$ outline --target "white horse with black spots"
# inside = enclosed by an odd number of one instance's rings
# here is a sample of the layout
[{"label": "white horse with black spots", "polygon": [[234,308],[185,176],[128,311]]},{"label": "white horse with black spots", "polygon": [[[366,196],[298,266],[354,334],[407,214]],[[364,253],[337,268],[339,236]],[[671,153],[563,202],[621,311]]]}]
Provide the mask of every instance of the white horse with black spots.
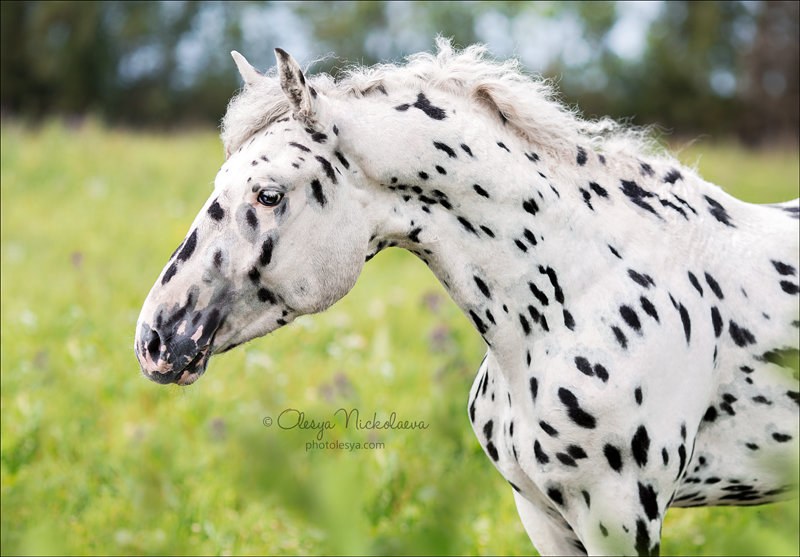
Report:
[{"label": "white horse with black spots", "polygon": [[277,48],[277,74],[262,74],[233,52],[246,88],[229,103],[222,134],[227,157],[216,177],[214,191],[148,295],[137,325],[135,349],[144,374],[158,383],[192,384],[203,374],[211,355],[267,334],[300,316],[324,310],[350,291],[366,261],[389,245],[408,249],[426,263],[485,340],[488,350],[469,395],[468,415],[479,440],[495,467],[510,482],[522,521],[536,548],[543,554],[656,554],[659,548],[662,519],[669,506],[744,505],[767,503],[787,496],[795,481],[785,473],[797,457],[798,385],[780,356],[798,347],[798,201],[762,206],[740,202],[667,156],[647,155],[644,135],[607,121],[587,122],[564,108],[546,82],[525,76],[514,61],[492,62],[479,45],[457,52],[441,39],[438,54],[416,54],[406,64],[354,69],[338,82],[323,74],[307,80],[290,55]]}]

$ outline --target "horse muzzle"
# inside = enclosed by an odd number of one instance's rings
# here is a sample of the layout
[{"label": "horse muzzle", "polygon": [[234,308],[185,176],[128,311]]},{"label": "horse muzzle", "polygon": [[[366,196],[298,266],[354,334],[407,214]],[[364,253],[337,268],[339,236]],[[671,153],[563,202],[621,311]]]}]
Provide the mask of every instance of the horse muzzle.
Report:
[{"label": "horse muzzle", "polygon": [[184,386],[191,384],[203,374],[214,351],[213,344],[220,321],[213,317],[205,322],[213,321],[216,326],[211,330],[204,331],[204,325],[200,326],[192,332],[187,332],[185,325],[173,330],[161,330],[146,323],[141,323],[137,331],[135,350],[142,372],[149,379],[160,384],[174,383]]}]

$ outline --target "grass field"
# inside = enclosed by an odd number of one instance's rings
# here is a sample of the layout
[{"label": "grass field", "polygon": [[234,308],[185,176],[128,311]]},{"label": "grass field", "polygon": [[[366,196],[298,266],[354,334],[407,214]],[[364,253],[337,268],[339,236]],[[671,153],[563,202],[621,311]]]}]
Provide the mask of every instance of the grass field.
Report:
[{"label": "grass field", "polygon": [[[90,122],[73,131],[54,121],[34,131],[4,121],[2,128],[2,280],[1,284],[2,450],[2,554],[531,554],[533,549],[518,520],[509,486],[493,468],[473,436],[466,413],[467,394],[484,351],[484,344],[423,264],[405,251],[387,250],[367,265],[355,289],[324,314],[304,317],[274,334],[214,359],[207,374],[192,388],[161,387],[141,377],[132,349],[135,321],[145,295],[211,190],[211,181],[222,161],[222,150],[213,132],[165,136],[106,130]],[[671,510],[666,518],[662,551],[666,555],[725,555],[799,554],[797,500],[765,507]],[[798,196],[797,150],[751,153],[730,145],[695,144],[680,155],[684,162],[696,162],[702,175],[750,202],[777,202]],[[358,408],[361,414],[426,422],[427,430],[370,431],[340,428],[325,433],[323,441],[384,444],[381,449],[306,449],[318,431],[266,427],[263,422],[288,408],[303,410],[307,419],[326,420],[339,408]]]}]

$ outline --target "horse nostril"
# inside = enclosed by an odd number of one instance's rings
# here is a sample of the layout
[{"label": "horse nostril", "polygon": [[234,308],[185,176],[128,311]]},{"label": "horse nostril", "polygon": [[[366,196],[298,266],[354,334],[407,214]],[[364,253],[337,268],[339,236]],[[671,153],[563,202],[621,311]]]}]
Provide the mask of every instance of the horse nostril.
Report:
[{"label": "horse nostril", "polygon": [[160,354],[161,340],[158,334],[155,330],[152,330],[152,337],[147,345],[147,349],[150,356],[153,362],[158,361]]}]

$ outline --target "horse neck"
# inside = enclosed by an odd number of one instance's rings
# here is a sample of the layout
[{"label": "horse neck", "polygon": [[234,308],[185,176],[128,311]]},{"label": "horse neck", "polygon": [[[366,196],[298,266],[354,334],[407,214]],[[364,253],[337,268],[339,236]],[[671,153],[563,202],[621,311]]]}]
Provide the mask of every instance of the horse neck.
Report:
[{"label": "horse neck", "polygon": [[[504,120],[493,117],[486,109],[465,103],[449,105],[432,97],[430,102],[447,107],[447,118],[439,120],[414,110],[394,110],[402,99],[359,99],[355,118],[342,127],[342,142],[365,174],[372,206],[367,209],[374,220],[374,232],[370,242],[370,256],[391,245],[407,249],[424,261],[493,349],[520,347],[528,325],[535,336],[537,312],[547,319],[568,322],[570,317],[562,313],[564,285],[587,285],[587,277],[605,274],[610,256],[608,237],[635,238],[645,246],[664,232],[655,221],[623,205],[625,219],[600,219],[591,204],[601,205],[620,191],[619,179],[611,176],[632,176],[653,187],[664,185],[656,170],[633,157],[615,156],[613,160],[576,144],[572,150],[537,148],[515,134]],[[543,301],[533,312],[520,301],[531,299]]]},{"label": "horse neck", "polygon": [[[374,230],[370,243],[370,257],[386,247],[397,246],[409,250],[425,262],[490,345],[495,344],[521,283],[527,289],[528,277],[550,266],[541,248],[558,221],[577,226],[580,200],[571,190],[561,192],[549,182],[551,175],[558,175],[560,181],[568,179],[558,167],[556,158],[532,147],[516,135],[498,118],[494,123],[484,108],[465,105],[446,105],[448,117],[440,121],[426,116],[420,110],[401,111],[393,109],[402,99],[359,99],[357,108],[350,110],[359,116],[340,126],[344,152],[354,159],[367,178]],[[577,238],[571,238],[572,247],[579,249]]]}]

